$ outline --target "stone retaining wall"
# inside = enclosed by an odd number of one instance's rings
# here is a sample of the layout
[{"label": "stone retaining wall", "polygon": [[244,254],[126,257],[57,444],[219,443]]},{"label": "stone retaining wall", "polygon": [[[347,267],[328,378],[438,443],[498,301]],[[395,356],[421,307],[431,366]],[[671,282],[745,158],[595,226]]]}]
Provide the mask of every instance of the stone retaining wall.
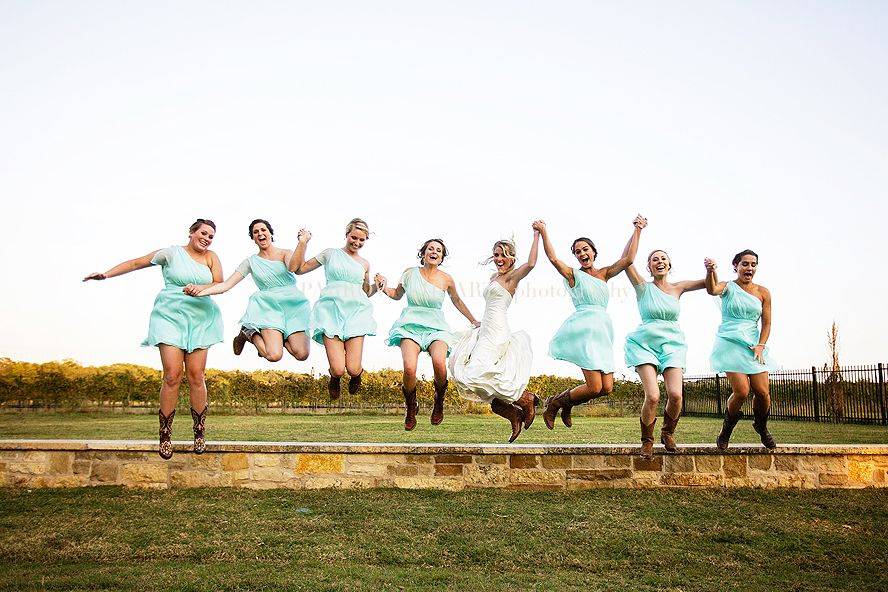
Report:
[{"label": "stone retaining wall", "polygon": [[639,458],[637,446],[573,445],[476,445],[210,442],[204,455],[190,453],[190,443],[176,442],[174,459],[165,462],[157,455],[155,441],[0,440],[0,486],[33,488],[108,485],[155,488],[198,487],[289,488],[293,489],[394,487],[457,490],[480,488],[574,490],[605,487],[649,488],[676,487],[838,488],[887,487],[888,445],[795,445],[768,451],[759,446],[736,445],[723,454],[712,446],[682,446],[677,454],[663,454],[659,448],[651,461]]}]

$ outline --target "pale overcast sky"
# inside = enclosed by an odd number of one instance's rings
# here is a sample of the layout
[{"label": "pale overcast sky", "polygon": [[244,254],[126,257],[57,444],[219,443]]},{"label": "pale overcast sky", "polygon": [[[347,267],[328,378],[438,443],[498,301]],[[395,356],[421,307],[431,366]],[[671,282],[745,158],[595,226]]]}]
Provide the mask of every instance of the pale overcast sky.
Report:
[{"label": "pale overcast sky", "polygon": [[[562,257],[573,264],[568,245],[580,234],[596,240],[603,264],[619,257],[637,211],[650,218],[639,253],[639,264],[653,247],[669,250],[676,279],[703,277],[702,257],[714,256],[727,280],[733,253],[749,247],[761,254],[758,281],[772,290],[774,304],[772,355],[786,369],[824,363],[826,332],[834,318],[840,327],[844,363],[888,361],[885,260],[888,171],[888,4],[881,2],[226,2],[20,2],[0,1],[0,191],[4,219],[1,356],[34,361],[71,358],[87,364],[130,362],[160,367],[155,348],[142,348],[151,305],[163,281],[157,267],[101,283],[80,284],[83,275],[171,244],[185,244],[187,227],[198,215],[218,222],[215,248],[228,275],[253,249],[246,226],[256,216],[270,219],[281,246],[292,246],[300,226],[313,230],[310,253],[341,244],[344,225],[352,216],[366,217],[374,234],[362,253],[377,270],[396,280],[425,238],[442,235],[453,254],[446,267],[465,288],[467,304],[480,317],[488,270],[478,265],[498,237],[517,237],[520,257],[527,256],[533,218],[545,218]],[[558,276],[543,255],[510,310],[512,327],[530,332],[534,347],[534,372],[579,376],[578,369],[547,357],[548,340],[572,308]],[[324,352],[315,346],[307,363],[259,361],[250,348],[238,359],[228,345],[253,285],[251,279],[217,299],[226,321],[226,342],[210,350],[210,367],[325,371]],[[720,313],[713,298],[695,292],[682,298],[690,373],[705,372]],[[365,345],[366,368],[400,367],[400,353],[383,340],[403,305],[378,296],[373,299],[380,332]],[[623,339],[639,319],[626,277],[611,281],[616,360],[621,367]],[[324,274],[321,270],[299,278],[309,296],[316,297]],[[448,302],[445,313],[456,330],[467,325]]]}]

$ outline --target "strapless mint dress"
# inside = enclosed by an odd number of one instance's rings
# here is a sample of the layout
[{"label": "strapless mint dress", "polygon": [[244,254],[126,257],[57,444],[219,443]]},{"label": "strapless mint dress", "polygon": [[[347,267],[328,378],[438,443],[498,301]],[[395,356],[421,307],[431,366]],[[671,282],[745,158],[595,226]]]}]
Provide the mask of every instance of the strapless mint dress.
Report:
[{"label": "strapless mint dress", "polygon": [[164,344],[176,347],[189,353],[199,349],[205,349],[223,340],[223,324],[219,308],[210,297],[195,297],[187,295],[181,290],[188,284],[208,284],[213,281],[212,273],[208,267],[197,262],[180,246],[173,246],[157,252],[152,259],[151,264],[161,266],[165,285],[156,297],[150,317],[148,336],[141,344],[145,346],[156,346]]},{"label": "strapless mint dress", "polygon": [[298,288],[295,274],[289,271],[284,262],[265,259],[257,255],[253,255],[242,263],[236,270],[246,277],[251,274],[259,291],[251,295],[245,312],[240,321],[241,325],[255,331],[263,329],[273,329],[279,331],[285,338],[294,333],[308,331],[311,306],[303,292]]},{"label": "strapless mint dress", "polygon": [[423,351],[428,351],[429,346],[435,341],[441,341],[447,344],[449,351],[454,338],[444,317],[442,306],[446,292],[431,283],[422,276],[419,267],[406,270],[400,280],[407,298],[407,305],[396,322],[391,327],[387,342],[389,346],[399,347],[402,339],[408,339],[417,343]]},{"label": "strapless mint dress", "polygon": [[635,367],[645,364],[651,364],[661,373],[668,368],[676,368],[685,369],[687,348],[685,337],[679,326],[680,305],[678,299],[664,292],[653,283],[643,283],[635,287],[639,311],[642,322],[626,339],[624,351],[626,366]]},{"label": "strapless mint dress", "polygon": [[324,266],[326,283],[311,313],[310,328],[312,339],[322,345],[324,337],[337,338],[343,341],[358,336],[376,335],[376,323],[373,317],[373,305],[362,289],[365,273],[364,267],[341,249],[326,249],[315,258]]},{"label": "strapless mint dress", "polygon": [[606,310],[609,300],[609,293],[606,282],[579,269],[575,269],[573,274],[575,279],[574,287],[570,287],[565,279],[565,284],[576,310],[560,327],[549,344],[549,355],[555,359],[570,362],[585,370],[595,370],[605,373],[612,373],[614,369],[613,342],[613,329],[611,319]]},{"label": "strapless mint dress", "polygon": [[736,372],[750,375],[773,371],[775,367],[766,346],[763,353],[765,364],[755,360],[752,347],[759,342],[760,335],[759,322],[762,312],[761,301],[741,288],[735,281],[729,281],[721,295],[721,304],[722,318],[710,360],[714,372]]}]

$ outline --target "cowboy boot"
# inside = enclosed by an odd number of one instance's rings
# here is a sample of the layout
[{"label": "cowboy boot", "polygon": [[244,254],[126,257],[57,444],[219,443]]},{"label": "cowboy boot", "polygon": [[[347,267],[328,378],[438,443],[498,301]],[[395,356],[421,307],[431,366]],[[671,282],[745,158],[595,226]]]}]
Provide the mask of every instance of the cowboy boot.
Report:
[{"label": "cowboy boot", "polygon": [[661,444],[663,444],[667,452],[674,453],[678,449],[674,438],[674,432],[679,420],[679,416],[673,417],[670,415],[668,411],[664,410],[664,420],[660,435]]},{"label": "cowboy boot", "polygon": [[330,376],[328,383],[328,393],[331,400],[336,400],[340,397],[341,393],[341,377]]},{"label": "cowboy boot", "polygon": [[649,424],[645,424],[640,417],[641,437],[641,443],[642,441],[640,456],[645,459],[651,459],[653,456],[654,439],[653,434],[656,422],[656,418]]},{"label": "cowboy boot", "polygon": [[493,399],[491,403],[491,410],[496,414],[510,421],[512,432],[508,442],[511,443],[520,435],[522,428],[523,414],[520,408],[512,404],[506,403],[499,399]]},{"label": "cowboy boot", "polygon": [[351,376],[348,383],[348,392],[352,395],[356,394],[359,389],[361,385],[362,380],[363,370],[359,374],[355,376]]},{"label": "cowboy boot", "polygon": [[729,410],[726,410],[725,416],[722,429],[716,440],[716,445],[719,450],[726,450],[728,447],[731,434],[734,428],[743,415],[742,411],[738,411],[736,415],[731,415]]},{"label": "cowboy boot", "polygon": [[205,450],[205,422],[208,409],[208,403],[202,412],[198,413],[192,406],[191,413],[193,421],[194,443],[194,454],[202,454]]},{"label": "cowboy boot", "polygon": [[434,405],[430,420],[432,425],[440,425],[444,418],[444,400],[448,383],[446,379],[441,386],[438,382],[434,382],[435,395],[434,396]]},{"label": "cowboy boot", "polygon": [[171,441],[172,429],[172,425],[175,414],[175,409],[166,417],[159,409],[159,421],[160,425],[159,432],[159,454],[163,459],[168,460],[173,456],[173,450]]},{"label": "cowboy boot", "polygon": [[406,409],[405,422],[405,430],[412,431],[416,426],[416,417],[418,410],[418,405],[415,386],[411,391],[407,391],[406,388],[402,387],[402,392],[404,396]]},{"label": "cowboy boot", "polygon": [[523,426],[524,429],[529,429],[535,418],[536,406],[539,402],[539,398],[537,395],[525,390],[521,397],[515,403],[522,411],[524,417]]},{"label": "cowboy boot", "polygon": [[247,336],[243,327],[242,327],[233,340],[232,344],[233,350],[234,355],[239,356],[242,352],[248,340],[248,336]]},{"label": "cowboy boot", "polygon": [[764,412],[763,413],[754,409],[754,414],[753,427],[760,436],[761,443],[768,449],[772,449],[776,448],[776,443],[774,437],[768,430],[767,425],[769,414],[769,409]]},{"label": "cowboy boot", "polygon": [[[543,414],[543,418],[546,426],[550,430],[554,429],[554,422],[559,410],[561,410],[563,416],[565,408],[569,411],[571,405],[570,400],[570,388],[557,395],[548,398],[545,403],[546,408]],[[566,422],[567,427],[571,427]]]}]

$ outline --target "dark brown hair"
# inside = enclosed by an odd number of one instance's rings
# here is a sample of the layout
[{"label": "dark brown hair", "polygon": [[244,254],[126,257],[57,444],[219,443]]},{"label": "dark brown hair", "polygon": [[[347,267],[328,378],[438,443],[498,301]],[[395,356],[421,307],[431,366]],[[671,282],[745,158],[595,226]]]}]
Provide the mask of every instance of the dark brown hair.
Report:
[{"label": "dark brown hair", "polygon": [[447,257],[448,251],[446,246],[442,239],[438,238],[432,238],[425,241],[419,249],[418,253],[418,257],[421,262],[425,251],[429,244],[435,242],[441,244],[442,248],[442,254],[441,263]]},{"label": "dark brown hair", "polygon": [[266,220],[262,219],[255,219],[250,223],[248,232],[251,239],[253,238],[252,233],[255,225],[261,223],[265,225],[268,229],[272,237],[272,242],[273,240],[274,232],[272,227],[270,223]]},{"label": "dark brown hair", "polygon": [[671,258],[665,250],[661,249],[653,249],[649,254],[647,258],[647,266],[649,271],[653,274],[653,272],[650,267],[651,258],[655,252],[661,252],[665,254],[668,260],[669,265],[667,271],[671,271]]},{"label": "dark brown hair", "polygon": [[216,228],[215,223],[211,220],[207,219],[197,218],[195,222],[189,227],[189,233],[192,233],[199,229],[201,225],[207,225],[211,227],[215,232]]},{"label": "dark brown hair", "polygon": [[758,254],[753,251],[749,249],[746,249],[736,254],[732,260],[732,265],[736,267],[739,263],[741,261],[742,257],[746,255],[750,255],[755,256],[757,264],[759,258]]},{"label": "dark brown hair", "polygon": [[571,253],[574,253],[575,247],[578,242],[586,242],[590,246],[593,251],[594,255],[593,256],[593,261],[597,256],[598,252],[592,240],[588,238],[584,237],[579,237],[573,241],[571,248]]}]

